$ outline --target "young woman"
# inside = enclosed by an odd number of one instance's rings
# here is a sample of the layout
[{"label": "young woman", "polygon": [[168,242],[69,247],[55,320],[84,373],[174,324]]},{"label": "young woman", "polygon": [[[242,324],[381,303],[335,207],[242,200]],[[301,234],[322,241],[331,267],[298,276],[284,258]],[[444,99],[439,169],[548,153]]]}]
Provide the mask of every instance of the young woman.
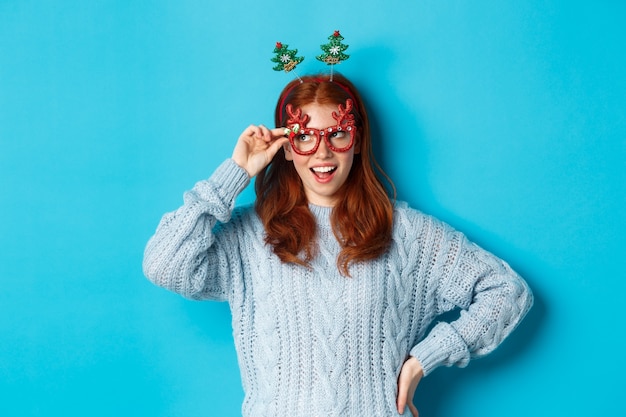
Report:
[{"label": "young woman", "polygon": [[[532,295],[525,282],[504,262],[481,249],[442,222],[390,199],[377,171],[384,177],[373,158],[367,113],[356,89],[347,79],[335,73],[332,82],[325,76],[311,76],[287,85],[278,99],[275,129],[251,125],[240,135],[231,158],[222,163],[208,180],[200,181],[184,197],[184,206],[164,216],[145,250],[144,273],[156,284],[193,299],[227,300],[231,306],[234,335],[245,393],[243,416],[391,416],[403,414],[407,405],[412,416],[418,416],[412,398],[420,379],[442,365],[465,366],[471,358],[490,353],[517,325],[532,305]],[[256,206],[234,209],[234,200],[256,175]],[[457,320],[431,325],[439,315],[454,309],[461,311]]]}]

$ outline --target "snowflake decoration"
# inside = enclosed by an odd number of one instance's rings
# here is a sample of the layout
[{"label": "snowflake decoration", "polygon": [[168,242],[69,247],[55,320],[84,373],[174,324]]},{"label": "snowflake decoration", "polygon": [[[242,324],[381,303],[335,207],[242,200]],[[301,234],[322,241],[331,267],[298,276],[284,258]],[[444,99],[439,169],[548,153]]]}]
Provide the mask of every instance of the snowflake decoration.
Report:
[{"label": "snowflake decoration", "polygon": [[329,51],[332,55],[337,55],[340,51],[340,47],[338,46],[334,46],[330,48]]},{"label": "snowflake decoration", "polygon": [[290,61],[291,59],[291,57],[287,54],[283,54],[280,58],[280,59],[282,63],[286,63]]}]

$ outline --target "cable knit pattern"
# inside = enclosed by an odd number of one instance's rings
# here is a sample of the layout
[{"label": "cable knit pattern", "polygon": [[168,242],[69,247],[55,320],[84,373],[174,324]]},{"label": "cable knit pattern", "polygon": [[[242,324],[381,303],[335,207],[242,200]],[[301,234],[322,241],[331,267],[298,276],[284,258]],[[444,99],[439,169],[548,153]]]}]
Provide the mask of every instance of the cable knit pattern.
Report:
[{"label": "cable knit pattern", "polygon": [[[392,244],[388,252],[377,260],[351,265],[351,279],[341,275],[335,265],[340,247],[330,227],[331,209],[310,205],[317,222],[319,251],[309,268],[282,263],[265,243],[263,226],[251,207],[233,209],[235,197],[250,183],[247,174],[231,160],[226,160],[209,179],[200,182],[184,196],[184,206],[164,216],[145,250],[144,273],[154,283],[189,298],[228,301],[232,312],[233,330],[245,394],[242,412],[245,417],[399,416],[395,406],[398,374],[405,359],[411,354],[421,361],[426,376],[439,366],[465,366],[471,358],[484,355],[495,349],[516,326],[532,305],[532,295],[525,282],[505,263],[472,243],[448,226],[401,203],[396,203]],[[437,316],[456,308],[460,309],[460,317],[451,323],[439,322],[428,332]]]}]

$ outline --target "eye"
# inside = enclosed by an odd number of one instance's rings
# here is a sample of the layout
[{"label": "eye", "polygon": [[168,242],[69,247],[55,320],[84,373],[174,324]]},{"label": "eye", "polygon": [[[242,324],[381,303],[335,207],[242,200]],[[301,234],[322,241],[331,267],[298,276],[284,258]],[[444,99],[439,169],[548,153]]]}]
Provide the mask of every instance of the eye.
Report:
[{"label": "eye", "polygon": [[312,136],[310,135],[304,134],[300,134],[295,137],[295,140],[299,142],[308,142],[312,140]]},{"label": "eye", "polygon": [[334,131],[330,136],[330,138],[342,139],[347,137],[347,132],[343,131]]}]

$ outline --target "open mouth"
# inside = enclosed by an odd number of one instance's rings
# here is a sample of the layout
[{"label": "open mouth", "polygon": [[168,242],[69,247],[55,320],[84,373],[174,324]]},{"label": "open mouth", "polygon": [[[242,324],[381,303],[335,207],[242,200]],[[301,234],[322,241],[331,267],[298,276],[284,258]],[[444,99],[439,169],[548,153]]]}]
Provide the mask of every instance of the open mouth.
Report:
[{"label": "open mouth", "polygon": [[311,168],[311,170],[317,177],[322,179],[330,177],[335,171],[338,168],[335,166],[324,166],[320,167],[315,167]]}]

